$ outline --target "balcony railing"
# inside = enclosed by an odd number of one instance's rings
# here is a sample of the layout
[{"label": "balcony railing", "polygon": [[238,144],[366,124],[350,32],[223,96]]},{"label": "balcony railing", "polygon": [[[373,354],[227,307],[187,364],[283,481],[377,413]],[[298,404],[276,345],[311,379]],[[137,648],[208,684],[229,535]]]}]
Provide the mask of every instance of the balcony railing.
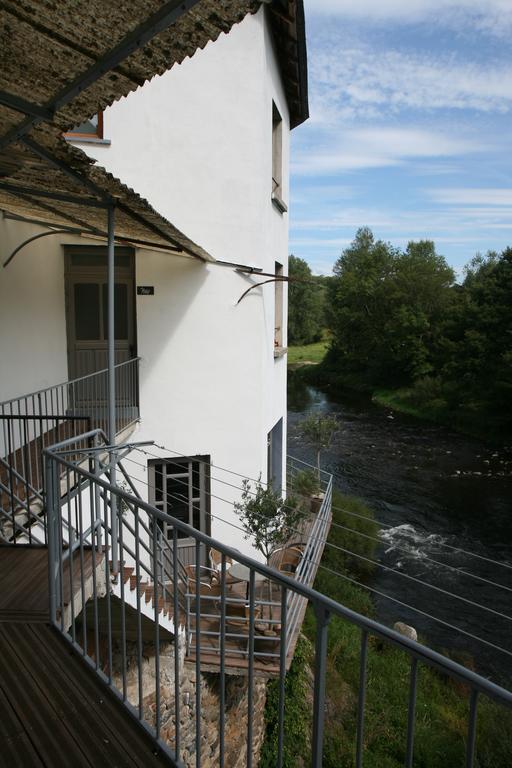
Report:
[{"label": "balcony railing", "polygon": [[[202,547],[219,553],[219,612],[215,619],[218,631],[218,692],[219,766],[225,766],[226,674],[228,670],[229,562],[237,562],[247,569],[247,592],[243,600],[247,629],[243,650],[247,676],[246,766],[253,767],[254,690],[258,656],[263,653],[258,627],[262,619],[257,610],[259,584],[264,583],[279,600],[278,621],[284,637],[293,623],[294,605],[309,603],[316,618],[315,654],[312,667],[313,683],[311,755],[304,760],[316,768],[322,765],[329,622],[334,615],[360,628],[360,683],[357,706],[357,733],[354,746],[355,766],[362,767],[364,755],[366,690],[371,683],[367,676],[367,658],[371,636],[402,651],[410,659],[410,683],[408,699],[404,703],[408,713],[404,750],[406,768],[413,767],[418,671],[422,664],[432,667],[463,685],[469,696],[466,748],[466,768],[475,766],[476,723],[479,698],[482,694],[512,708],[512,694],[475,673],[420,644],[340,604],[312,589],[306,576],[296,579],[249,557],[149,505],[136,496],[110,484],[107,478],[72,462],[69,457],[77,448],[66,446],[45,450],[47,486],[50,575],[50,614],[53,625],[76,648],[178,764],[185,753],[194,755],[195,765],[202,766],[202,671],[203,651],[200,632],[190,632],[195,668],[195,714],[192,738],[188,727],[183,734],[184,696],[182,685],[184,669],[178,648],[187,609],[199,627],[205,599],[200,578],[194,581],[195,590],[187,590],[185,608],[180,583],[184,577],[172,552],[176,553],[180,534],[194,539],[198,563]],[[282,768],[285,721],[285,687],[287,671],[287,643],[279,643],[277,768]],[[174,681],[161,677],[161,616],[164,608],[172,620],[174,636]],[[121,510],[117,535],[122,569],[129,568],[133,581],[111,587],[112,577],[108,556],[112,543],[112,511]],[[158,536],[163,523],[171,533],[170,579],[163,575]],[[154,657],[150,665],[147,661],[148,636],[143,634],[143,604],[149,591],[152,597],[152,645]],[[129,618],[125,591],[130,588],[136,591],[134,618]],[[112,620],[115,602],[120,599],[121,619],[114,628]],[[135,646],[136,661],[128,664],[129,643]],[[89,596],[92,609],[85,617],[79,615]],[[75,529],[66,542],[65,521]],[[151,708],[144,706],[149,691],[153,691]],[[105,579],[97,579],[97,568],[104,570]],[[165,714],[165,742],[161,727]],[[422,722],[428,722],[427,713],[422,711]],[[136,673],[138,683],[134,688],[132,674]],[[144,573],[150,582],[143,584]],[[162,704],[162,690],[167,698]]]},{"label": "balcony railing", "polygon": [[[250,620],[248,607],[249,574],[240,568],[241,562],[238,556],[234,562],[228,561],[226,575],[225,613],[226,617],[224,637],[221,636],[221,587],[219,574],[204,568],[198,569],[203,591],[199,621],[193,609],[187,610],[187,657],[193,662],[196,657],[196,644],[200,645],[202,670],[219,671],[222,653],[221,643],[224,642],[225,667],[231,672],[247,675]],[[281,650],[283,645],[287,670],[291,662],[308,602],[299,592],[288,592],[286,596],[287,626],[282,625],[282,588],[256,576],[254,605],[255,617],[255,638],[254,657],[255,671],[268,677],[279,675]],[[328,534],[331,518],[332,478],[328,473],[321,473],[321,490],[314,511],[308,514],[296,529],[289,531],[288,540],[271,555],[269,565],[291,576],[302,585],[312,587]],[[194,587],[196,570],[192,569],[188,583],[192,585],[192,591],[187,591],[186,598],[189,606],[195,603]],[[288,480],[292,479],[299,461],[288,457]],[[237,580],[236,573],[244,576]]]},{"label": "balcony railing", "polygon": [[[0,403],[0,538],[10,543],[42,544],[46,542],[45,517],[42,492],[43,486],[42,452],[48,446],[97,427],[107,432],[108,413],[107,402],[108,373],[107,369]],[[116,365],[116,431],[119,435],[139,418],[138,395],[138,369],[139,357]]]}]

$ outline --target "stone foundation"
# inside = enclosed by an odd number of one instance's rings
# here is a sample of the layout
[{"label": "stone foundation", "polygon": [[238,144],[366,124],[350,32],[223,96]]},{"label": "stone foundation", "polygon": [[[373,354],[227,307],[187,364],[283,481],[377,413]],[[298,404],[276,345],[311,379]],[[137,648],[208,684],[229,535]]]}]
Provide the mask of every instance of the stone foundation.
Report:
[{"label": "stone foundation", "polygon": [[[225,768],[242,768],[246,765],[248,704],[248,678],[244,676],[225,675]],[[201,765],[205,768],[216,768],[219,764],[219,750],[220,674],[204,672],[200,674],[201,744]],[[179,644],[180,662],[180,756],[186,766],[195,767],[196,699],[196,676],[195,665],[184,662],[184,644],[182,639]],[[175,642],[161,642],[160,647],[160,701],[161,737],[174,749],[175,741],[174,680]],[[151,725],[155,724],[156,703],[155,648],[153,643],[145,643],[143,647],[142,678],[142,690],[145,721]],[[265,729],[264,712],[266,697],[266,679],[255,678],[253,688],[253,764],[257,766]],[[127,697],[131,704],[137,707],[139,686],[136,642],[127,643]],[[120,648],[113,648],[113,683],[122,691],[121,660]]]}]

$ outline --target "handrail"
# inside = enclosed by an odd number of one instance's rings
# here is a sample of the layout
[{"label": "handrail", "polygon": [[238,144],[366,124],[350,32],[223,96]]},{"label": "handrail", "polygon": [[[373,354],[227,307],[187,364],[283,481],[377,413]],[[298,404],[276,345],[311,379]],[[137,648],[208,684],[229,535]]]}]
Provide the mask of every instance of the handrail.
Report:
[{"label": "handrail", "polygon": [[[320,604],[327,610],[382,638],[390,641],[404,650],[426,662],[445,670],[449,670],[462,681],[476,686],[481,692],[502,697],[512,706],[512,693],[506,690],[457,663],[387,627],[340,604],[312,588],[297,582],[293,579],[223,543],[179,520],[161,511],[142,500],[136,500],[137,506],[156,519],[169,524],[175,529],[209,547],[219,550],[223,555],[251,568],[287,589],[298,593],[312,602]],[[70,462],[56,456],[51,449],[45,449],[44,454],[51,459],[57,459],[60,464],[88,478],[91,482],[100,486],[105,490],[128,502],[135,500],[129,494],[85,470],[77,467]]]},{"label": "handrail", "polygon": [[[76,384],[103,374],[108,374],[108,367],[89,374],[73,379],[63,381],[45,388],[40,389],[30,393],[19,395],[13,398],[0,402],[0,407],[14,403],[19,400],[23,400],[35,397],[51,391],[52,390],[63,387]],[[136,362],[140,362],[142,358],[138,356],[125,361],[124,361],[115,365],[116,370]]]},{"label": "handrail", "polygon": [[[51,600],[50,618],[53,625],[94,664],[100,677],[106,667],[109,671],[106,683],[123,691],[123,700],[138,707],[136,714],[151,730],[156,739],[161,739],[160,680],[160,612],[163,601],[170,605],[177,637],[183,610],[177,593],[179,580],[177,558],[172,561],[172,586],[164,591],[159,574],[159,557],[154,556],[148,566],[144,552],[158,553],[158,524],[165,523],[172,536],[172,547],[176,553],[179,534],[183,534],[195,541],[196,563],[200,562],[201,547],[211,547],[221,553],[220,598],[203,595],[200,577],[187,586],[187,628],[190,650],[195,656],[195,712],[201,713],[201,661],[208,652],[208,637],[219,634],[220,700],[225,702],[226,643],[239,642],[240,664],[245,664],[248,677],[247,714],[247,754],[252,748],[253,690],[256,660],[279,660],[279,740],[282,744],[287,647],[278,631],[258,635],[256,575],[260,574],[280,591],[280,618],[270,617],[273,628],[280,626],[284,638],[289,638],[302,608],[309,601],[316,617],[316,636],[314,666],[313,726],[311,740],[312,766],[321,768],[322,760],[329,622],[332,616],[340,617],[361,630],[361,685],[359,690],[356,765],[361,765],[364,747],[364,709],[369,635],[375,636],[406,653],[411,661],[411,684],[408,704],[407,765],[412,767],[418,661],[435,668],[469,687],[472,705],[469,712],[466,766],[474,767],[474,738],[479,694],[487,695],[505,706],[512,707],[512,693],[452,660],[341,604],[311,587],[314,547],[322,547],[323,532],[329,523],[332,480],[327,483],[323,504],[314,522],[297,579],[286,575],[177,519],[62,456],[53,447],[44,450],[46,462]],[[64,550],[61,532],[62,520],[69,503],[59,492],[62,473],[90,486],[91,519],[99,515],[108,552],[113,529],[110,525],[109,510],[117,506],[95,501],[100,495],[126,504],[130,514],[120,515],[118,532],[121,561],[131,552],[135,570],[136,614],[135,624],[138,685],[132,701],[127,697],[126,628],[122,623],[121,639],[114,647],[111,624],[110,589],[106,589],[107,619],[103,629],[106,643],[100,649],[98,619],[94,619],[95,652],[88,650],[87,627],[77,629],[76,614],[89,598],[82,577],[80,598],[76,606],[73,591],[74,568],[63,571]],[[151,679],[155,694],[154,715],[147,721],[145,702],[142,621],[140,573],[149,571],[152,575],[154,675]],[[88,521],[83,519],[81,501],[77,496],[79,508],[77,538],[79,546],[74,556],[76,568],[90,554],[94,581],[98,567],[104,571],[106,584],[110,582],[108,557],[101,557],[104,550],[94,534],[85,542],[82,530],[88,529]],[[228,558],[244,565],[250,570],[246,598],[229,596],[226,576]],[[179,642],[176,639],[174,693],[170,718],[179,732],[181,698]],[[201,721],[198,713],[195,723],[195,749],[176,738],[173,756],[179,763],[184,748],[197,754],[197,766],[201,765]],[[122,661],[118,677],[114,679],[112,661],[120,642]],[[243,609],[241,617],[235,620],[226,610],[236,603]],[[91,596],[96,618],[100,596],[93,585]],[[70,604],[64,603],[64,579],[70,582]],[[205,616],[215,625],[202,631],[199,624]],[[219,710],[220,728],[223,724],[224,712]],[[266,604],[276,606],[270,599]]]},{"label": "handrail", "polygon": [[[0,504],[4,512],[8,510],[13,523],[17,515],[24,509],[29,513],[24,529],[31,544],[31,523],[30,506],[35,499],[41,501],[43,484],[42,450],[50,444],[62,441],[62,437],[72,435],[71,440],[76,445],[75,435],[84,429],[89,436],[92,428],[106,427],[108,419],[108,407],[106,395],[108,382],[108,368],[24,395],[0,403],[0,457],[4,457],[0,466],[0,481],[9,488],[0,495]],[[120,434],[139,419],[138,374],[139,357],[116,364],[116,433]],[[19,527],[13,525],[12,543],[16,544],[17,538],[15,532],[20,533]]]}]

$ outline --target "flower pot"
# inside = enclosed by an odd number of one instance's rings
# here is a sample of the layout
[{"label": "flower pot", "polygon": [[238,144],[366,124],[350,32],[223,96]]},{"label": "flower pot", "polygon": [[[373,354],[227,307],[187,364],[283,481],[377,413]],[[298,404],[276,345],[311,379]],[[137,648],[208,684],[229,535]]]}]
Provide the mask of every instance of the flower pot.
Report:
[{"label": "flower pot", "polygon": [[310,509],[313,514],[317,514],[320,510],[322,503],[324,499],[325,495],[324,493],[313,494],[310,498]]}]

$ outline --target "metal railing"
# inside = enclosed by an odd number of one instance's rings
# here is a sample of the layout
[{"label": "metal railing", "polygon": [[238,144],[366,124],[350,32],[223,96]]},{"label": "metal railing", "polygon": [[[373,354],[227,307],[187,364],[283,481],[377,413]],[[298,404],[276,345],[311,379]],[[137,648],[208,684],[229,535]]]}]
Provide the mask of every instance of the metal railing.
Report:
[{"label": "metal railing", "polygon": [[[108,419],[107,408],[108,370],[104,370],[0,403],[0,536],[5,542],[39,544],[46,542],[46,528],[43,497],[43,474],[42,453],[46,447],[94,428],[106,429]],[[138,367],[139,357],[116,365],[116,428],[118,435],[139,418],[138,397]]]},{"label": "metal railing", "polygon": [[[314,582],[330,527],[332,494],[332,476],[326,472],[317,470],[306,462],[287,456],[287,484],[289,496],[294,497],[294,503],[310,504],[311,509],[295,530],[288,531],[288,539],[271,558],[270,564],[280,570],[280,555],[292,551],[296,554],[297,560],[289,570],[295,580],[311,588]],[[282,643],[284,644],[287,669],[291,661],[308,601],[298,593],[287,593],[287,625],[283,627],[281,621],[281,589],[269,589],[268,582],[256,583],[255,610],[255,645],[258,666],[269,674],[278,673]],[[247,644],[249,633],[249,618],[247,614],[247,593],[243,596],[243,589],[232,584],[230,570],[227,574],[228,588],[225,601],[226,617],[225,650],[231,666],[236,666],[236,657],[242,661],[247,658]],[[187,611],[187,651],[193,651],[196,633],[199,632],[201,651],[209,656],[210,666],[215,667],[215,656],[220,658],[221,642],[219,627],[214,626],[219,617],[220,597],[219,583],[214,584],[214,589],[210,588],[211,594],[203,594],[199,628],[192,611]],[[304,473],[313,474],[319,487],[315,497],[294,495],[299,475]],[[194,594],[186,593],[188,604],[194,599]]]},{"label": "metal railing", "polygon": [[[321,470],[314,470],[319,487],[317,499],[319,506],[307,528],[307,535],[302,556],[294,575],[295,580],[308,588],[313,586],[329,531],[332,517],[332,495],[333,479],[331,474]],[[294,646],[308,601],[296,592],[289,595],[287,635],[286,636],[286,653],[288,657]],[[288,493],[293,495],[298,481],[298,476],[303,472],[311,473],[313,468],[304,461],[288,456],[287,461],[287,483]],[[294,541],[293,533],[289,542]]]},{"label": "metal railing", "polygon": [[[361,629],[360,680],[357,707],[357,733],[354,746],[356,768],[363,764],[369,638],[373,636],[408,655],[410,663],[407,730],[404,741],[405,767],[413,768],[418,669],[422,664],[435,668],[468,688],[470,701],[466,743],[466,768],[475,766],[476,722],[479,698],[482,694],[512,708],[512,694],[444,656],[340,604],[304,584],[257,561],[166,514],[72,461],[55,449],[45,449],[47,489],[50,574],[50,620],[120,698],[126,706],[180,766],[185,752],[193,755],[196,767],[202,766],[202,651],[198,633],[195,637],[195,699],[192,718],[193,744],[186,742],[190,729],[181,729],[185,711],[182,684],[184,669],[178,649],[183,608],[179,593],[180,576],[176,557],[172,559],[173,584],[162,584],[159,560],[150,554],[157,550],[158,527],[163,523],[171,533],[172,551],[177,551],[179,534],[194,538],[198,563],[202,545],[222,553],[219,574],[220,596],[218,627],[220,638],[220,661],[218,683],[219,766],[227,766],[225,740],[227,647],[226,632],[229,559],[245,565],[248,571],[248,634],[246,642],[247,693],[246,767],[253,768],[254,689],[257,654],[256,581],[264,578],[280,595],[280,626],[286,632],[295,594],[309,603],[316,618],[316,639],[312,672],[314,683],[310,764],[315,768],[322,766],[329,621],[336,616]],[[124,510],[118,529],[121,562],[132,566],[137,596],[134,620],[129,619],[125,608],[121,580],[121,627],[115,631],[112,621],[113,601],[109,563],[110,509]],[[161,632],[159,618],[162,602],[166,601],[175,624],[174,681],[161,678]],[[286,646],[282,642],[279,657],[277,768],[283,765],[285,718]],[[148,663],[148,637],[143,635],[141,602],[145,593],[142,583],[143,572],[149,575],[153,599],[152,662]],[[128,693],[128,655],[127,622],[135,633],[136,661],[129,665],[132,675],[136,666],[137,684],[134,693]],[[196,579],[191,610],[199,626],[203,599],[200,579]],[[63,521],[70,518],[72,509],[76,527],[74,541],[67,547],[62,540]],[[90,595],[91,611],[78,614]],[[145,707],[150,689],[152,706]],[[165,713],[165,741],[161,723]],[[60,495],[64,476],[66,492]],[[117,504],[107,503],[115,496]],[[104,591],[97,587],[101,580]]]}]

